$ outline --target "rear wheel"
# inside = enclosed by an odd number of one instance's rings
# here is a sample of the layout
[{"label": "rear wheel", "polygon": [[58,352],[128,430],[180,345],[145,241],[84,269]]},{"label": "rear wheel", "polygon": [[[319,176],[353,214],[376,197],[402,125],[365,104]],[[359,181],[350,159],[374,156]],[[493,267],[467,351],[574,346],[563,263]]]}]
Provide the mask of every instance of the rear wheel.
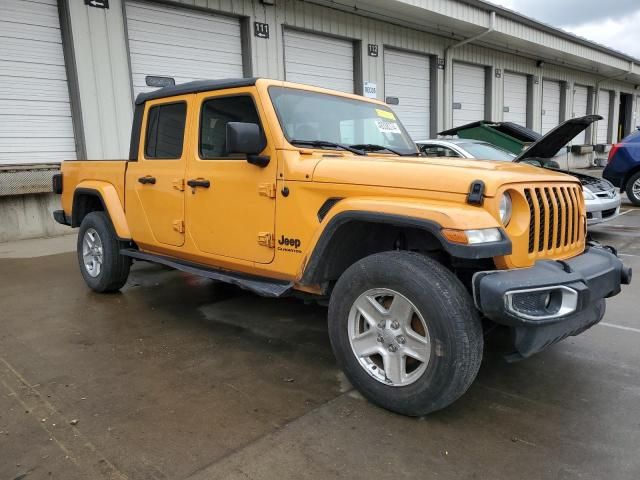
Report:
[{"label": "rear wheel", "polygon": [[354,264],[341,276],[332,293],[329,309],[329,329],[332,346],[339,363],[352,384],[367,398],[374,403],[395,412],[413,416],[423,415],[444,408],[456,400],[469,388],[480,367],[483,345],[482,326],[468,292],[454,275],[440,264],[424,256],[409,252],[387,252],[370,256]]},{"label": "rear wheel", "polygon": [[124,244],[119,240],[109,219],[104,212],[91,212],[85,216],[80,227],[77,243],[77,255],[82,276],[89,287],[98,292],[111,292],[119,290],[125,284],[128,277],[131,263],[130,259],[120,254],[120,250]]},{"label": "rear wheel", "polygon": [[640,172],[636,172],[628,181],[626,185],[626,190],[627,196],[632,203],[637,206],[640,206]]}]

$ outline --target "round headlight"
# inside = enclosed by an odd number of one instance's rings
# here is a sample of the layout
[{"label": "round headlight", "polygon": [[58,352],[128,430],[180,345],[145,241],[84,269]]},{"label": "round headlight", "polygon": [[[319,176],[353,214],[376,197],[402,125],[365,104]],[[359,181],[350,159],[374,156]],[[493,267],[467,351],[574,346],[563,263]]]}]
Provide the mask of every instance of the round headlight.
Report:
[{"label": "round headlight", "polygon": [[511,218],[512,212],[512,201],[511,197],[509,193],[505,192],[502,196],[500,202],[499,209],[500,219],[504,226],[507,226]]}]

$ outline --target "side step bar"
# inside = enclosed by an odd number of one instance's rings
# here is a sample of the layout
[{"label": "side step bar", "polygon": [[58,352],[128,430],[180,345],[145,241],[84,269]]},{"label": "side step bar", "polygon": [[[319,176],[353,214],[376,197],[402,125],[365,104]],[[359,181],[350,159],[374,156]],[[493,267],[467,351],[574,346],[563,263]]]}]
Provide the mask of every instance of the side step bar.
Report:
[{"label": "side step bar", "polygon": [[290,291],[293,286],[293,282],[289,282],[272,279],[265,279],[258,277],[240,274],[204,266],[197,264],[168,257],[159,255],[141,252],[135,249],[121,249],[121,254],[138,260],[161,264],[188,273],[235,285],[263,296],[272,297],[281,297]]}]

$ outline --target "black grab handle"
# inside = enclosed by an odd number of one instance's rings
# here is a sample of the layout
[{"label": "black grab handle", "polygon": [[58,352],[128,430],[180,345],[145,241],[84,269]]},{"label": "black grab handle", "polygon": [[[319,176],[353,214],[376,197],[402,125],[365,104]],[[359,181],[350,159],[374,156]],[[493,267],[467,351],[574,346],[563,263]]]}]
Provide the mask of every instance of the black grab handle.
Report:
[{"label": "black grab handle", "polygon": [[210,182],[209,180],[199,179],[191,179],[186,182],[188,186],[193,188],[197,187],[208,188],[210,187]]},{"label": "black grab handle", "polygon": [[156,177],[146,176],[144,177],[140,177],[138,180],[139,183],[144,184],[155,184],[156,182]]}]

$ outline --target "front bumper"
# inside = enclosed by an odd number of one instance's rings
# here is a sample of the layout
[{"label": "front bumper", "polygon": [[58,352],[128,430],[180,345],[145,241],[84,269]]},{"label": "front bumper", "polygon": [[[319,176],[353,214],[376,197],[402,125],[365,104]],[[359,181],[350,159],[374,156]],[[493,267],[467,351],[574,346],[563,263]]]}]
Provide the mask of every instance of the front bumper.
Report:
[{"label": "front bumper", "polygon": [[499,324],[506,325],[513,328],[516,357],[526,358],[569,336],[577,335],[600,321],[605,313],[605,299],[620,293],[621,285],[630,283],[632,273],[630,268],[625,267],[612,250],[592,245],[583,254],[565,261],[539,261],[531,268],[502,271],[477,272],[473,278],[473,295],[476,306],[485,316]]},{"label": "front bumper", "polygon": [[621,200],[621,195],[617,192],[613,192],[614,196],[612,198],[600,197],[596,197],[596,199],[589,200],[585,199],[585,204],[587,215],[587,224],[590,225],[596,224],[613,219],[619,215]]}]

